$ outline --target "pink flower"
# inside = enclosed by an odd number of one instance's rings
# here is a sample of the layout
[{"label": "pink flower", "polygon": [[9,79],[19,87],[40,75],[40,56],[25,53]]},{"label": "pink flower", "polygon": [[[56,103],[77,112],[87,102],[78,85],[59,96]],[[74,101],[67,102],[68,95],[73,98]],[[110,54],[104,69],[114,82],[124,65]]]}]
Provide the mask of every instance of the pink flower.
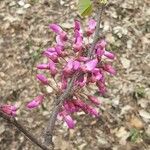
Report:
[{"label": "pink flower", "polygon": [[55,51],[56,51],[58,56],[63,57],[63,53],[64,47],[60,45],[56,45],[55,47]]},{"label": "pink flower", "polygon": [[116,70],[109,64],[104,64],[103,69],[112,75],[116,75]]},{"label": "pink flower", "polygon": [[114,59],[115,57],[115,55],[111,52],[106,51],[104,52],[104,56],[105,56],[110,59]]},{"label": "pink flower", "polygon": [[69,100],[65,102],[64,105],[65,110],[69,113],[73,113],[77,111],[78,110],[76,106],[75,106],[71,100]]},{"label": "pink flower", "polygon": [[72,73],[74,65],[73,62],[74,62],[71,58],[67,63],[63,71],[68,74]]},{"label": "pink flower", "polygon": [[74,30],[76,30],[80,31],[81,27],[81,25],[79,21],[78,20],[75,20],[74,24],[75,22]]},{"label": "pink flower", "polygon": [[57,74],[56,66],[55,63],[51,60],[49,60],[49,67],[51,75],[54,76]]},{"label": "pink flower", "polygon": [[75,71],[79,69],[80,67],[80,62],[75,60],[73,63],[73,70],[75,70]]},{"label": "pink flower", "polygon": [[89,60],[89,58],[88,57],[80,56],[81,57],[77,58],[78,61],[85,62]]},{"label": "pink flower", "polygon": [[60,88],[63,92],[64,88],[65,90],[67,86],[67,77],[66,79],[64,75],[62,75]]},{"label": "pink flower", "polygon": [[85,70],[88,71],[93,71],[95,68],[98,62],[98,60],[96,59],[92,59],[94,60],[91,60],[85,63]]},{"label": "pink flower", "polygon": [[94,108],[92,106],[86,105],[86,109],[84,111],[92,116],[99,117],[99,112]]},{"label": "pink flower", "polygon": [[73,46],[75,52],[81,51],[83,48],[83,42],[82,44],[83,40],[82,37],[78,37],[76,40],[76,42]]},{"label": "pink flower", "polygon": [[57,52],[52,52],[47,50],[43,52],[43,56],[44,55],[51,59],[52,61],[57,62],[58,61],[58,57]]},{"label": "pink flower", "polygon": [[99,81],[96,83],[99,89],[99,91],[103,96],[106,92],[106,87],[104,83],[104,82]]},{"label": "pink flower", "polygon": [[16,116],[16,112],[18,108],[14,105],[11,105],[5,104],[0,106],[0,111],[1,111],[6,114],[13,117]]},{"label": "pink flower", "polygon": [[96,22],[94,19],[90,19],[88,25],[89,26],[87,32],[87,36],[89,36],[94,33],[96,26],[97,23]]},{"label": "pink flower", "polygon": [[73,119],[72,119],[70,115],[66,115],[64,116],[63,117],[63,118],[66,123],[70,129],[73,129],[75,125],[75,123]]},{"label": "pink flower", "polygon": [[74,38],[74,42],[73,47],[75,52],[81,51],[83,48],[83,38],[82,33],[77,30],[75,32]]},{"label": "pink flower", "polygon": [[32,109],[37,107],[42,103],[44,99],[44,95],[40,95],[38,96],[27,104],[27,108]]},{"label": "pink flower", "polygon": [[61,38],[60,35],[57,35],[56,38],[56,43],[61,46],[64,46],[64,42]]},{"label": "pink flower", "polygon": [[48,80],[45,76],[41,74],[37,74],[36,76],[39,81],[41,81],[42,84],[47,85],[49,84]]},{"label": "pink flower", "polygon": [[78,106],[80,108],[85,108],[86,105],[82,100],[78,99],[74,99],[72,102],[76,105],[74,106]]},{"label": "pink flower", "polygon": [[81,87],[85,86],[87,81],[87,76],[83,74],[81,75],[80,75],[76,82],[75,83],[75,84],[80,86]]},{"label": "pink flower", "polygon": [[49,69],[49,64],[39,64],[38,66],[37,64],[37,68],[41,70],[44,69]]},{"label": "pink flower", "polygon": [[65,111],[63,111],[59,113],[60,117],[62,117],[65,122],[70,129],[73,129],[75,125],[75,123],[71,116],[64,110]]},{"label": "pink flower", "polygon": [[65,41],[67,40],[67,36],[66,32],[64,32],[60,26],[56,24],[50,24],[49,27],[50,29],[58,35],[59,35],[62,40]]},{"label": "pink flower", "polygon": [[98,68],[96,68],[92,71],[91,76],[89,79],[89,81],[93,83],[101,79],[103,75],[102,74]]},{"label": "pink flower", "polygon": [[100,101],[94,96],[88,96],[89,100],[96,105],[99,105],[100,103]]}]

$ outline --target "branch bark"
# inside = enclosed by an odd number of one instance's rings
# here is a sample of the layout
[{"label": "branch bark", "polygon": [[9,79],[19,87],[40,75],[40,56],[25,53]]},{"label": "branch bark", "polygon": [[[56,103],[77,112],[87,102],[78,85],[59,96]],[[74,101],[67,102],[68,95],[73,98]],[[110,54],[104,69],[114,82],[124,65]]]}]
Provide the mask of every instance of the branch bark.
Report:
[{"label": "branch bark", "polygon": [[49,150],[49,148],[48,148],[43,144],[39,141],[38,142],[37,137],[33,136],[31,133],[26,130],[24,126],[19,123],[14,117],[7,116],[7,115],[0,111],[0,117],[1,117],[7,121],[11,124],[13,125],[22,133],[33,143],[37,146],[41,148],[43,150]]},{"label": "branch bark", "polygon": [[[47,125],[44,136],[44,146],[45,144],[48,148],[48,146],[52,145],[54,146],[52,139],[54,130],[55,124],[59,111],[61,108],[65,99],[72,94],[73,90],[74,81],[78,78],[79,74],[75,74],[71,79],[69,84],[68,84],[67,88],[63,94],[57,99],[55,105],[52,110],[52,112],[50,116],[50,118]],[[92,57],[92,53],[99,38],[100,23],[102,14],[104,7],[103,5],[101,8],[98,8],[98,14],[96,20],[97,18],[97,24],[95,33],[94,37],[93,42],[90,49],[89,50],[87,56]]]}]

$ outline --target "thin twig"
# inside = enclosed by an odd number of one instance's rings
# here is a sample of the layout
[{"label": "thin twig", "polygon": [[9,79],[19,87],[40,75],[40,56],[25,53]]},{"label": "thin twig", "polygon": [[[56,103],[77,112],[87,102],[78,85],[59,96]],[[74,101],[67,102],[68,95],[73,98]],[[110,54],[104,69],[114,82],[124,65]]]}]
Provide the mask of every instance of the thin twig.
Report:
[{"label": "thin twig", "polygon": [[[56,119],[59,112],[63,104],[64,100],[70,96],[70,95],[74,93],[73,92],[74,81],[78,78],[80,74],[74,74],[70,81],[70,82],[67,87],[67,88],[63,94],[57,99],[55,105],[52,110],[52,112],[50,116],[50,118],[48,122],[44,136],[44,144],[48,147],[49,145],[53,145],[54,147],[53,141],[52,143],[52,138],[54,130]],[[91,47],[88,52],[88,56],[91,57],[92,55],[92,53],[99,38],[99,34],[101,17],[103,10],[103,5],[101,9],[100,7],[98,10],[97,20],[97,24],[95,33],[92,45],[91,46]]]},{"label": "thin twig", "polygon": [[104,5],[100,6],[102,7],[99,6],[97,16],[97,22],[96,29],[92,44],[90,50],[89,48],[88,56],[91,57],[92,55],[92,53],[94,49],[96,44],[99,39],[100,25],[101,20],[103,11],[104,9]]},{"label": "thin twig", "polygon": [[37,140],[37,137],[33,136],[31,133],[26,130],[24,126],[19,123],[14,117],[11,117],[7,115],[0,111],[0,117],[1,117],[7,121],[11,124],[13,125],[22,133],[32,142],[43,150],[49,150],[47,147]]}]

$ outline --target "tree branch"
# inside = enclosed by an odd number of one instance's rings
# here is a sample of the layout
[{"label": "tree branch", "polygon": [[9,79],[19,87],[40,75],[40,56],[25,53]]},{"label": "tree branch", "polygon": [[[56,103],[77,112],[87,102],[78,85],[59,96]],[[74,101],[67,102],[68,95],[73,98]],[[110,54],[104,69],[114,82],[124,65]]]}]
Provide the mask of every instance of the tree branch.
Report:
[{"label": "tree branch", "polygon": [[11,124],[13,125],[21,132],[33,143],[39,147],[43,150],[49,150],[47,147],[37,140],[37,137],[33,136],[31,133],[26,130],[24,126],[19,123],[14,117],[11,117],[7,115],[0,111],[0,117],[1,117],[7,121]]},{"label": "tree branch", "polygon": [[[51,145],[55,146],[54,145],[52,141],[52,138],[54,130],[55,124],[59,111],[61,108],[65,99],[69,97],[73,92],[74,81],[78,78],[80,74],[78,73],[79,74],[74,74],[70,81],[70,82],[67,87],[67,88],[63,94],[57,99],[55,105],[52,110],[52,112],[50,116],[50,118],[47,125],[44,136],[44,143],[47,147]],[[88,54],[87,56],[91,57],[92,55],[92,53],[94,49],[95,45],[97,42],[99,38],[100,23],[103,10],[104,6],[102,6],[102,7],[98,9],[98,14],[96,20],[97,18],[97,24],[95,33],[94,37],[93,42],[90,49],[89,48]]]}]

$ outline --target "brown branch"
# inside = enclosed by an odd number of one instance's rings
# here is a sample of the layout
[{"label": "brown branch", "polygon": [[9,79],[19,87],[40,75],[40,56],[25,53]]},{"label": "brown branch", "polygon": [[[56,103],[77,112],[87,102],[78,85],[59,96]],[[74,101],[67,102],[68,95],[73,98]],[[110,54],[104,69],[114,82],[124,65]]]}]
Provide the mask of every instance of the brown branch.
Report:
[{"label": "brown branch", "polygon": [[33,143],[39,147],[43,150],[49,150],[47,147],[37,140],[37,137],[33,136],[31,133],[26,130],[24,126],[19,123],[14,117],[11,117],[7,115],[0,111],[0,117],[1,117],[7,121],[11,124],[13,125],[21,132]]},{"label": "brown branch", "polygon": [[99,39],[100,25],[101,20],[103,11],[104,11],[104,5],[102,4],[101,8],[99,5],[97,16],[96,20],[97,18],[97,22],[95,34],[93,40],[93,42],[90,49],[89,50],[88,56],[91,57],[92,55],[93,49],[94,51],[95,46]]},{"label": "brown branch", "polygon": [[[74,81],[78,78],[80,74],[78,73],[79,74],[74,74],[69,83],[66,90],[65,91],[56,101],[55,105],[52,110],[52,112],[50,116],[50,118],[48,122],[44,136],[44,143],[47,147],[51,145],[54,146],[53,141],[52,143],[52,138],[54,130],[56,119],[60,109],[61,109],[62,106],[65,99],[69,97],[73,92]],[[100,23],[103,10],[103,5],[101,9],[100,7],[98,10],[97,20],[97,24],[95,33],[94,37],[93,42],[90,49],[89,48],[88,56],[91,57],[92,55],[92,53],[94,49],[95,45],[97,42],[99,38]]]}]

